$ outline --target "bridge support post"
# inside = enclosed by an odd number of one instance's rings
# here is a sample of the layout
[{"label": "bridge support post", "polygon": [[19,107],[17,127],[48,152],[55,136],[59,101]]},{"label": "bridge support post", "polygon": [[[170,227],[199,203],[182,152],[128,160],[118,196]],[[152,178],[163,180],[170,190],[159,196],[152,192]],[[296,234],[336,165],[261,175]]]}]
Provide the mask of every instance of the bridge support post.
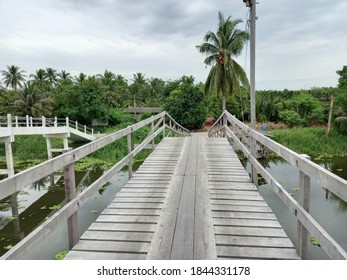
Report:
[{"label": "bridge support post", "polygon": [[[299,173],[299,196],[298,201],[300,205],[301,206],[308,212],[309,212],[310,196],[310,177],[308,176],[300,170]],[[307,230],[302,224],[299,220],[297,223],[298,248],[298,252],[299,256],[303,259],[307,259],[308,243],[308,236],[309,234]],[[301,155],[307,159],[311,158],[307,155]]]},{"label": "bridge support post", "polygon": [[[64,169],[65,194],[66,203],[70,202],[71,200],[75,198],[76,194],[74,163],[65,166]],[[75,212],[68,218],[67,223],[68,231],[69,247],[71,250],[78,241],[78,225],[77,212]],[[73,148],[63,149],[63,153],[69,152]]]},{"label": "bridge support post", "polygon": [[[130,154],[132,150],[131,133],[127,135],[127,144],[128,154]],[[128,164],[128,176],[130,180],[132,176],[132,157],[130,157]]]}]

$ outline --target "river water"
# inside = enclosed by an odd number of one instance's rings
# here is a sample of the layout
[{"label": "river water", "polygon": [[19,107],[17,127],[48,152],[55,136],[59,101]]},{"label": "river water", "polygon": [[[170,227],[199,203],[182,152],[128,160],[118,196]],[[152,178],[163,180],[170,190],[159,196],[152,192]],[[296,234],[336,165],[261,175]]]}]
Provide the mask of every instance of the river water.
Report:
[{"label": "river water", "polygon": [[[310,213],[314,218],[338,243],[342,247],[347,251],[347,203],[337,197],[322,186],[318,185],[317,182],[311,180],[310,201]],[[259,191],[271,208],[277,217],[285,231],[295,246],[297,242],[297,222],[296,218],[279,198],[268,184],[259,185]],[[267,160],[262,162],[263,166],[267,169],[296,200],[298,200],[298,190],[299,172],[297,168],[289,164],[283,160]],[[342,178],[347,179],[347,157],[336,157],[328,161],[316,163],[324,167]],[[329,259],[320,246],[309,243],[308,254],[308,259]],[[250,170],[249,164],[247,164],[247,170]]]},{"label": "river water", "polygon": [[[28,234],[64,203],[64,187],[62,174],[55,174],[27,187],[11,198],[9,197],[0,201],[0,255],[2,255]],[[310,213],[327,232],[347,251],[347,204],[315,182],[311,181]],[[121,189],[128,179],[127,172],[122,171],[111,179],[108,185],[97,193],[78,210],[79,232],[84,232],[103,210],[113,199],[116,193]],[[268,184],[259,185],[259,191],[272,209],[292,242],[296,245],[296,228],[297,222],[295,218],[273,191]],[[65,223],[33,249],[28,255],[24,256],[25,259],[54,259],[57,253],[68,249],[67,230]],[[267,169],[286,189],[296,200],[298,197],[298,183],[299,173],[297,169],[284,161],[280,160],[267,160],[262,163]],[[347,157],[337,157],[327,162],[318,163],[343,178],[347,179]],[[89,172],[76,172],[76,182],[79,192],[96,180],[103,172],[97,169]],[[328,258],[321,248],[310,243],[308,259],[324,259]],[[250,165],[244,163],[248,170]]]}]

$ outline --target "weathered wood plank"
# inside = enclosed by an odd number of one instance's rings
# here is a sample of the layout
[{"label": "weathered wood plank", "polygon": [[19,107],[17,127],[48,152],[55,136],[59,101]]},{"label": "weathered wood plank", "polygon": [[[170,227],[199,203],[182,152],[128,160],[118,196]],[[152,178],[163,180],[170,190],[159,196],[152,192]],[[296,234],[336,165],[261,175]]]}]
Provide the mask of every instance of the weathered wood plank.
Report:
[{"label": "weathered wood plank", "polygon": [[96,222],[111,223],[128,223],[147,224],[156,224],[158,219],[158,217],[156,216],[132,216],[112,215],[101,215],[97,218]]},{"label": "weathered wood plank", "polygon": [[89,230],[109,231],[136,232],[154,232],[156,227],[156,225],[152,224],[139,224],[127,223],[129,224],[121,223],[93,223],[89,228]]},{"label": "weathered wood plank", "polygon": [[261,228],[241,227],[234,227],[214,226],[215,234],[226,235],[250,236],[254,236],[273,237],[288,237],[282,228]]},{"label": "weathered wood plank", "polygon": [[273,228],[281,228],[281,226],[278,221],[270,220],[259,220],[245,219],[241,219],[233,218],[235,219],[219,218],[214,218],[213,221],[215,226],[228,226],[249,227],[253,227],[262,228],[266,227]]},{"label": "weathered wood plank", "polygon": [[163,204],[161,203],[118,203],[110,202],[112,203],[108,206],[111,208],[121,208],[138,209],[161,209]]},{"label": "weathered wood plank", "polygon": [[148,215],[159,216],[160,214],[160,210],[156,209],[127,209],[107,208],[101,213],[104,215]]},{"label": "weathered wood plank", "polygon": [[268,213],[272,213],[272,211],[270,207],[256,206],[249,206],[231,205],[215,205],[213,203],[211,207],[213,211],[220,211],[243,212],[252,212],[261,213],[259,212]]},{"label": "weathered wood plank", "polygon": [[265,207],[268,206],[266,202],[265,201],[249,200],[223,200],[211,199],[211,204],[214,205],[230,205],[249,206],[261,206]]},{"label": "weathered wood plank", "polygon": [[216,259],[217,257],[214,232],[212,218],[212,213],[210,203],[206,165],[206,159],[205,148],[206,142],[204,138],[198,138],[198,154],[197,165],[196,188],[195,206],[194,237],[194,259]]},{"label": "weathered wood plank", "polygon": [[150,243],[146,242],[142,242],[110,241],[101,241],[85,240],[81,240],[74,246],[74,251],[84,251],[107,252],[130,253],[147,253],[149,246]]},{"label": "weathered wood plank", "polygon": [[122,241],[143,242],[151,242],[152,236],[153,238],[153,233],[135,232],[126,232],[104,231],[94,231],[88,230],[81,236],[80,240],[93,240],[114,241]]},{"label": "weathered wood plank", "polygon": [[249,219],[268,220],[277,220],[276,216],[272,213],[263,213],[243,212],[227,212],[213,211],[213,218],[236,218]]},{"label": "weathered wood plank", "polygon": [[281,259],[288,260],[290,259],[294,260],[298,260],[299,258],[295,250],[296,249],[280,248],[270,248],[248,247],[226,246],[217,246],[217,253],[218,257],[229,258],[235,258],[258,259]]},{"label": "weathered wood plank", "polygon": [[146,254],[142,253],[117,253],[111,252],[113,253],[101,252],[100,252],[78,251],[70,251],[64,260],[143,260],[146,258]]},{"label": "weathered wood plank", "polygon": [[114,200],[112,201],[115,203],[162,203],[164,202],[164,198],[160,198],[156,197],[155,198],[147,197],[126,197],[116,196]]},{"label": "weathered wood plank", "polygon": [[254,247],[283,248],[294,248],[294,247],[291,241],[287,238],[254,237],[255,236],[232,236],[220,235],[216,235],[215,240],[216,238],[216,244],[219,245],[228,246],[232,243],[232,246],[250,246]]},{"label": "weathered wood plank", "polygon": [[[185,176],[184,179],[182,191],[176,224],[175,232],[170,259],[193,259],[194,255],[194,221],[195,215],[194,211],[195,205],[194,206],[195,196],[195,180],[196,176]],[[194,170],[190,170],[190,172],[195,172]]]}]

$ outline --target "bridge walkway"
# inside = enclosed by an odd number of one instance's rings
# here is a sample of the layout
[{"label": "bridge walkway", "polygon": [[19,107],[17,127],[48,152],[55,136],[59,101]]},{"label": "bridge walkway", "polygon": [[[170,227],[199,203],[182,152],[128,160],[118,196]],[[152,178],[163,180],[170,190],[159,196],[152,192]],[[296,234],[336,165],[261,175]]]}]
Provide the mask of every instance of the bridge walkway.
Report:
[{"label": "bridge walkway", "polygon": [[269,207],[258,192],[226,138],[211,138],[195,136],[183,138],[165,138],[115,197],[113,201],[81,237],[79,241],[67,255],[65,259],[299,259],[294,247]]}]

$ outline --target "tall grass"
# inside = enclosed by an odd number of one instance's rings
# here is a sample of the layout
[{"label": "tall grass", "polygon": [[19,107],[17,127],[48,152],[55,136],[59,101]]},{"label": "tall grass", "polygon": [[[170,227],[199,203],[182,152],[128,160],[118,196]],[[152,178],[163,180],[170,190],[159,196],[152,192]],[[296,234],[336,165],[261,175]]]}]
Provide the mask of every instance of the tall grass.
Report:
[{"label": "tall grass", "polygon": [[325,156],[347,156],[347,137],[339,133],[335,130],[332,130],[328,137],[325,134],[325,128],[313,127],[315,128],[294,128],[292,129],[274,130],[270,132],[274,136],[274,140],[291,149],[299,153],[307,154],[312,157]]}]

